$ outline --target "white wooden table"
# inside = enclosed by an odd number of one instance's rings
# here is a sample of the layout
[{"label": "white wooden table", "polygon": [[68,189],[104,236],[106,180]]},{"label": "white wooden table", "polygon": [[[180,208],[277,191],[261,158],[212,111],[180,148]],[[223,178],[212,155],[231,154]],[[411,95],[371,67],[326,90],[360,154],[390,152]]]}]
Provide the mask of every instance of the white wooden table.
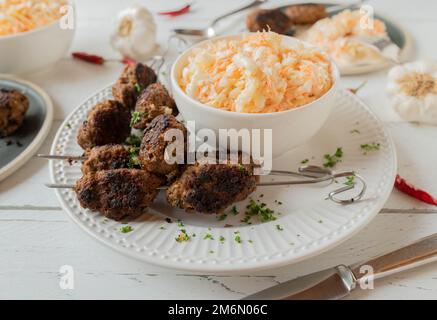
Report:
[{"label": "white wooden table", "polygon": [[[333,250],[314,258],[282,269],[237,276],[198,276],[160,268],[129,259],[97,243],[70,221],[61,209],[53,192],[42,185],[50,179],[47,164],[45,160],[33,159],[20,170],[0,184],[0,298],[49,299],[225,299],[236,299],[292,278],[342,263],[350,264],[399,247],[437,231],[437,208],[419,202],[394,191],[384,209],[365,230]],[[368,78],[368,84],[359,94],[383,120],[396,142],[399,160],[399,174],[437,195],[437,127],[414,125],[400,121],[390,108],[384,92],[387,70],[367,75],[343,78],[342,83],[351,88]],[[119,62],[107,63],[104,67],[85,64],[66,57],[54,69],[25,77],[43,87],[52,97],[56,108],[55,119],[52,130],[40,152],[48,152],[56,131],[65,117],[81,102],[116,78],[123,67]],[[157,1],[77,0],[77,31],[72,50],[98,53],[108,58],[115,58],[108,41],[112,20],[118,11],[133,3],[142,3],[154,12],[182,6],[182,1]],[[402,23],[415,39],[415,52],[413,58],[435,57],[437,46],[434,35],[437,28],[437,2],[430,0],[374,0],[369,2],[377,10]],[[353,293],[350,299],[437,299],[437,263],[414,271],[406,272],[376,282],[374,290]],[[239,5],[236,1],[228,0],[214,1],[198,0],[192,13],[175,18],[156,17],[160,43],[164,46],[171,27],[205,25],[212,17]],[[63,265],[72,265],[75,272],[75,290],[62,290],[59,285],[59,268]]]}]

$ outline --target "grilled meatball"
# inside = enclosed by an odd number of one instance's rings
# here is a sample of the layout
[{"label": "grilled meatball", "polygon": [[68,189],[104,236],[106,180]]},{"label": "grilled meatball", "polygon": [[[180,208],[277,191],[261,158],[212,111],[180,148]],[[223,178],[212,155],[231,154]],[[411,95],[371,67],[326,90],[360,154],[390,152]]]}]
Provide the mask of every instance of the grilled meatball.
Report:
[{"label": "grilled meatball", "polygon": [[254,170],[253,165],[210,164],[197,164],[188,166],[179,179],[174,182],[167,190],[166,194],[169,204],[174,207],[178,207],[190,211],[194,210],[201,213],[218,214],[234,203],[245,199],[256,190],[256,185],[260,177],[253,175]]},{"label": "grilled meatball", "polygon": [[0,89],[0,137],[8,136],[15,132],[22,124],[26,113],[29,107],[29,102],[26,96],[19,92],[15,90]]},{"label": "grilled meatball", "polygon": [[82,125],[78,132],[77,141],[80,146],[84,149],[86,149],[107,144],[115,144],[124,142],[129,135],[131,130],[130,125],[130,111],[118,102],[111,100],[109,100],[98,104],[89,112],[87,119]]},{"label": "grilled meatball", "polygon": [[185,157],[187,131],[184,125],[178,121],[173,115],[160,115],[152,120],[145,131],[141,146],[140,148],[139,157],[140,162],[143,169],[158,175],[170,177],[177,175],[180,168],[177,163],[169,164],[165,157],[166,149],[171,143],[175,143],[176,147],[176,142],[165,141],[165,134],[168,130],[175,129],[180,130],[184,138],[184,141],[178,141],[183,144],[184,155]]},{"label": "grilled meatball", "polygon": [[125,168],[129,168],[130,155],[129,150],[124,146],[119,144],[117,145],[110,145],[98,146],[91,149],[86,152],[85,155],[87,159],[83,164],[81,168],[83,174],[85,175],[89,173],[106,170]]},{"label": "grilled meatball", "polygon": [[175,102],[166,89],[163,85],[159,83],[155,83],[147,87],[142,93],[138,99],[136,104],[135,109],[139,114],[138,120],[134,123],[133,127],[137,129],[145,129],[152,120],[159,115],[164,114],[168,114],[177,115],[178,113]]},{"label": "grilled meatball", "polygon": [[259,31],[268,30],[281,34],[286,34],[290,31],[291,25],[290,20],[287,15],[283,13],[280,9],[254,9],[248,16],[246,22],[247,27],[251,32],[255,32]]},{"label": "grilled meatball", "polygon": [[142,90],[146,89],[149,85],[156,82],[157,76],[153,70],[149,67],[140,63],[134,65],[127,65],[124,70],[121,76],[112,88],[112,92],[115,100],[118,101],[128,108],[132,110],[135,106],[137,99],[140,94]]},{"label": "grilled meatball", "polygon": [[158,188],[162,185],[162,180],[154,175],[142,170],[132,169],[118,169],[112,170],[100,171],[84,175],[76,184],[74,189],[76,193],[81,206],[88,209],[99,212],[108,218],[113,219],[118,221],[127,218],[133,219],[144,213],[146,208],[150,206],[159,192]]},{"label": "grilled meatball", "polygon": [[288,7],[285,11],[286,14],[289,18],[293,24],[301,25],[308,24],[313,24],[319,20],[327,17],[327,14],[325,6],[321,4],[299,4],[297,5],[292,5]]}]

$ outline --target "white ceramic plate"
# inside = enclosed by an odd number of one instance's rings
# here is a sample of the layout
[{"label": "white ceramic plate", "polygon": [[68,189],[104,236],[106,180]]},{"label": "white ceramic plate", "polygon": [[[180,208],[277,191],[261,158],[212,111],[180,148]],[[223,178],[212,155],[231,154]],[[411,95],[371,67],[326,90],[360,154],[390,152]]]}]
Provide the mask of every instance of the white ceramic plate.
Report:
[{"label": "white ceramic plate", "polygon": [[[172,268],[194,271],[200,273],[237,273],[283,266],[316,255],[337,245],[361,229],[379,212],[392,190],[396,172],[396,155],[393,143],[380,122],[358,98],[347,91],[339,91],[338,104],[325,126],[308,144],[282,156],[274,162],[274,169],[296,169],[304,159],[310,159],[310,164],[323,164],[323,155],[335,152],[337,147],[343,147],[345,157],[336,170],[355,170],[365,177],[368,185],[368,190],[364,200],[348,206],[337,205],[325,199],[329,191],[339,187],[344,181],[331,185],[296,186],[290,187],[261,187],[252,197],[260,200],[276,211],[278,219],[272,222],[261,224],[254,220],[252,226],[241,223],[248,200],[237,205],[240,215],[229,214],[226,220],[220,221],[214,216],[185,213],[179,210],[169,208],[161,194],[150,211],[153,215],[145,215],[128,224],[134,228],[130,233],[120,233],[121,223],[110,221],[98,214],[81,208],[73,191],[69,189],[56,190],[59,201],[70,217],[85,231],[101,242],[122,253],[149,263]],[[111,97],[110,87],[92,97],[74,111],[66,120],[57,134],[52,147],[52,154],[81,154],[83,150],[76,144],[76,134],[88,111],[98,102]],[[65,161],[50,161],[50,171],[53,182],[71,184],[81,177],[79,165],[71,166]],[[380,150],[363,155],[360,144],[380,142]],[[196,234],[190,241],[181,243],[174,241],[182,227],[189,235]],[[172,216],[173,223],[166,222],[162,216]],[[239,232],[242,243],[235,241],[235,232]],[[214,239],[203,239],[209,233]],[[177,225],[178,218],[185,226]],[[277,224],[282,227],[283,231],[278,230]]]},{"label": "white ceramic plate", "polygon": [[0,88],[19,90],[29,99],[29,109],[22,125],[13,135],[0,139],[0,181],[4,179],[27,162],[39,148],[49,133],[52,124],[53,116],[53,106],[50,97],[39,87],[29,82],[7,75],[0,75]]}]

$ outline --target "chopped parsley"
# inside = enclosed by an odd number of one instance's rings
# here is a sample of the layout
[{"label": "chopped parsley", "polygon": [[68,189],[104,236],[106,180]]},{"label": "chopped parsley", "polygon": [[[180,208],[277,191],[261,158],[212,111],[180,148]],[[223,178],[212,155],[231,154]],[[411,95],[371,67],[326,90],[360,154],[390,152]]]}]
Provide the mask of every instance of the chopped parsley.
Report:
[{"label": "chopped parsley", "polygon": [[210,250],[209,252],[210,254],[214,254],[214,250]]},{"label": "chopped parsley", "polygon": [[248,172],[245,166],[241,164],[238,164],[239,169],[242,173],[247,174],[248,174]]},{"label": "chopped parsley", "polygon": [[242,242],[240,234],[236,234],[234,239],[237,243],[241,244]]},{"label": "chopped parsley", "polygon": [[252,240],[248,240],[248,243],[253,244],[253,241]]},{"label": "chopped parsley", "polygon": [[305,159],[301,161],[301,164],[305,164],[309,163],[310,160],[309,159]]},{"label": "chopped parsley", "polygon": [[132,127],[136,124],[141,120],[141,116],[140,112],[136,111],[134,111],[133,113],[132,111],[131,117],[131,121],[130,126]]},{"label": "chopped parsley", "polygon": [[354,133],[358,134],[362,133],[357,129],[354,129],[350,131],[351,134],[355,134]]},{"label": "chopped parsley", "polygon": [[221,236],[220,235],[219,241],[222,243],[225,241],[225,237]]},{"label": "chopped parsley", "polygon": [[234,215],[238,215],[239,213],[236,206],[233,206],[231,210],[231,213]]},{"label": "chopped parsley", "polygon": [[280,225],[276,225],[276,229],[279,231],[283,231],[284,230],[282,226]]},{"label": "chopped parsley", "polygon": [[338,163],[342,161],[341,158],[343,157],[344,153],[342,149],[342,148],[339,147],[333,155],[327,154],[324,155],[324,159],[326,160],[324,164],[324,167],[328,168],[332,168],[336,166]]},{"label": "chopped parsley", "polygon": [[162,226],[161,225],[160,230],[166,230],[166,228]]},{"label": "chopped parsley", "polygon": [[120,229],[120,232],[124,233],[128,233],[134,230],[133,229],[131,226],[128,225],[124,225],[126,226],[122,226]]},{"label": "chopped parsley", "polygon": [[180,233],[175,239],[176,241],[180,243],[182,242],[186,242],[190,240],[190,236],[187,233],[185,229],[182,229]]},{"label": "chopped parsley", "polygon": [[227,218],[227,214],[221,214],[223,215],[219,215],[217,218],[218,221],[223,221]]},{"label": "chopped parsley", "polygon": [[213,236],[211,234],[207,233],[207,235],[206,233],[203,239],[206,240],[214,240]]},{"label": "chopped parsley", "polygon": [[140,163],[138,158],[139,152],[139,148],[137,147],[131,147],[129,150],[129,160],[127,166],[131,169],[136,168],[140,168]]},{"label": "chopped parsley", "polygon": [[323,220],[319,220],[318,223],[322,224],[323,222]]},{"label": "chopped parsley", "polygon": [[68,129],[71,129],[71,124],[70,123],[66,123],[65,127]]},{"label": "chopped parsley", "polygon": [[362,151],[364,151],[364,154],[367,154],[367,152],[374,151],[376,151],[380,149],[380,143],[372,143],[368,144],[363,144],[360,146]]},{"label": "chopped parsley", "polygon": [[137,82],[134,86],[134,88],[137,94],[140,94],[141,92],[141,87]]},{"label": "chopped parsley", "polygon": [[139,148],[141,144],[141,138],[139,136],[131,134],[127,139],[126,142],[127,145],[133,146]]},{"label": "chopped parsley", "polygon": [[346,178],[346,182],[344,184],[347,186],[354,186],[355,184],[355,177],[353,176],[349,176],[347,177]]},{"label": "chopped parsley", "polygon": [[260,216],[259,217],[261,222],[265,222],[274,221],[277,219],[274,215],[274,211],[267,207],[265,203],[260,203],[251,199],[249,205],[247,206],[246,217]]},{"label": "chopped parsley", "polygon": [[183,222],[179,220],[178,223],[178,227],[183,228],[181,227],[185,227],[184,226]]}]

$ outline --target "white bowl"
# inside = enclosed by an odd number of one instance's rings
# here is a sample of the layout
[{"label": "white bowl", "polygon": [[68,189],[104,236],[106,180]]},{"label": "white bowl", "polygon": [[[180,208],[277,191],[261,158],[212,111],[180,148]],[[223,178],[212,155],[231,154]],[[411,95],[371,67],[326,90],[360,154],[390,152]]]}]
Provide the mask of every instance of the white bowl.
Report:
[{"label": "white bowl", "polygon": [[74,29],[61,30],[59,20],[50,24],[27,32],[4,36],[0,36],[0,73],[22,74],[42,70],[52,65],[63,57],[67,52],[73,39],[74,33]]},{"label": "white bowl", "polygon": [[[219,37],[199,43],[183,52],[174,63],[171,70],[171,84],[174,97],[179,110],[184,119],[188,121],[195,121],[196,126],[196,130],[206,128],[212,129],[218,134],[218,129],[262,129],[272,129],[273,138],[272,149],[272,153],[273,157],[277,157],[305,143],[318,132],[327,119],[335,103],[335,93],[338,89],[338,84],[340,76],[338,69],[332,60],[333,79],[334,83],[331,89],[318,99],[308,104],[292,109],[285,111],[270,113],[253,114],[247,113],[241,113],[223,110],[206,105],[188,96],[180,87],[178,83],[182,70],[188,62],[188,58],[192,50],[197,47],[202,46],[208,41],[215,41],[227,39],[238,39],[243,35],[235,35],[233,36],[225,36]],[[314,47],[293,37],[283,36],[285,41],[291,45],[296,44],[296,42],[302,43],[308,47]],[[263,150],[263,144],[260,149]]]}]

